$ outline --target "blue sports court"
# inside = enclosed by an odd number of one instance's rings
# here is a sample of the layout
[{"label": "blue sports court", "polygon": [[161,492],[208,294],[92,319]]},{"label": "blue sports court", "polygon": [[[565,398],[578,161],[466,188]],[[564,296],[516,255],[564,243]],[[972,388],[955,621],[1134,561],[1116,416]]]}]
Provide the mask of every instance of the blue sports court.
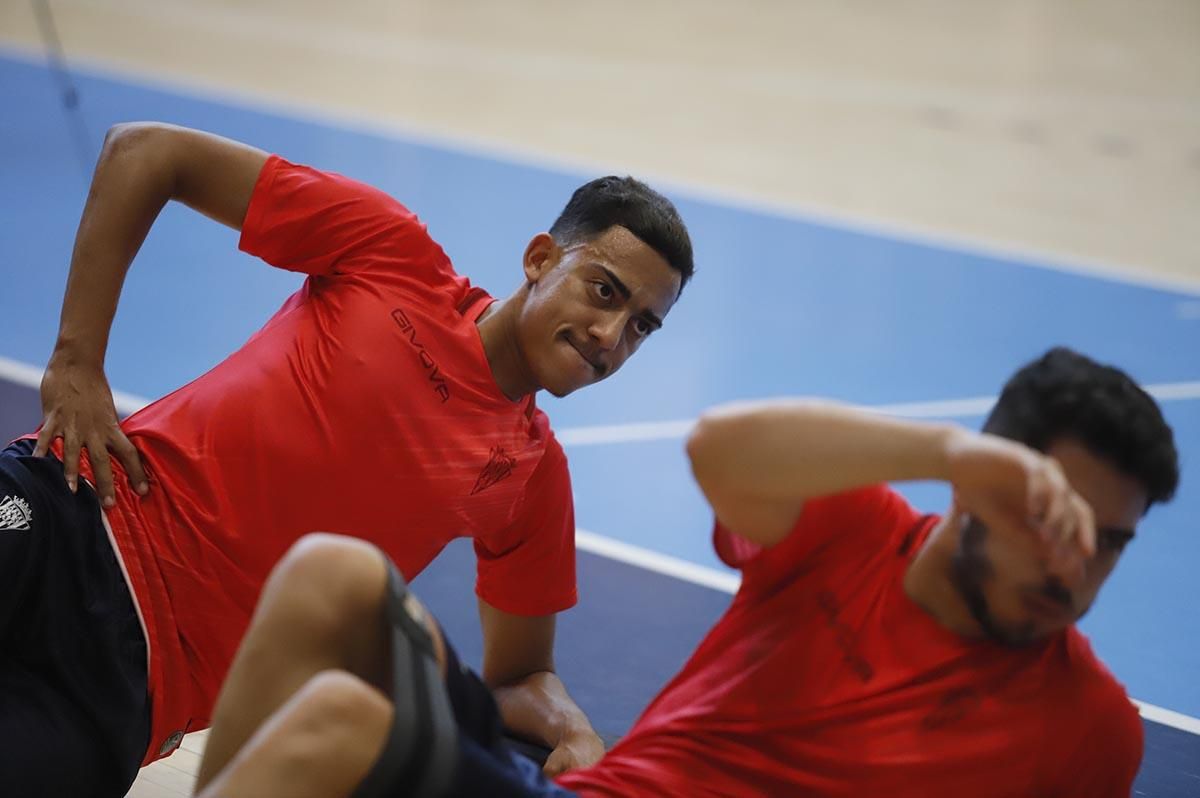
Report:
[{"label": "blue sports court", "polygon": [[[700,410],[724,401],[787,395],[825,395],[903,415],[978,425],[1007,374],[1052,345],[1065,344],[1128,370],[1157,396],[1177,435],[1184,477],[1174,503],[1151,511],[1082,628],[1133,697],[1144,704],[1147,752],[1135,795],[1200,796],[1200,534],[1200,290],[1102,274],[1055,262],[1035,262],[715,199],[659,182],[678,205],[696,244],[697,274],[662,329],[614,379],[561,401],[540,396],[571,461],[579,528],[581,604],[559,621],[559,669],[602,735],[620,737],[723,609],[737,582],[710,548],[711,517],[689,474],[681,440]],[[37,377],[52,348],[72,242],[103,131],[116,122],[149,118],[209,130],[379,186],[419,213],[462,274],[500,297],[519,281],[519,257],[529,235],[548,226],[576,184],[595,176],[329,119],[256,109],[252,104],[81,68],[73,74],[82,103],[77,114],[65,109],[56,73],[42,61],[0,50],[0,208],[4,285],[2,430],[9,438],[37,426]],[[107,374],[126,412],[200,375],[243,342],[301,281],[236,251],[237,234],[176,205],[161,215],[130,272],[109,347]],[[470,545],[461,540],[416,582],[468,660],[480,657]],[[949,495],[941,486],[910,485],[903,492],[921,509],[941,511]]]}]

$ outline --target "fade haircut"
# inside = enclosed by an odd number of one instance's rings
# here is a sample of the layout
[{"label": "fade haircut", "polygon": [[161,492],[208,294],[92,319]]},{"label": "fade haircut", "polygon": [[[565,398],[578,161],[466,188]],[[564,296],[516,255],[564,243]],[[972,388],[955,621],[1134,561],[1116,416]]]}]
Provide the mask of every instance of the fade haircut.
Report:
[{"label": "fade haircut", "polygon": [[588,182],[577,189],[549,231],[560,246],[567,246],[592,240],[614,226],[622,226],[665,259],[671,267],[681,273],[680,293],[694,273],[692,244],[686,227],[674,205],[665,197],[644,183],[631,177],[605,176]]}]

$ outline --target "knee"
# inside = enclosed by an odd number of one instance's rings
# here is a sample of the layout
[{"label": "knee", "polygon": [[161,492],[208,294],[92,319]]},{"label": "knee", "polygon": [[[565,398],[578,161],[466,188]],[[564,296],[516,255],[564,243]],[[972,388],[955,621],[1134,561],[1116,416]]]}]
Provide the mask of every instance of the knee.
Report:
[{"label": "knee", "polygon": [[277,601],[285,604],[304,616],[308,623],[328,623],[338,627],[378,613],[386,594],[387,572],[384,557],[376,547],[359,539],[326,533],[307,534],[294,544],[275,567],[266,587]]},{"label": "knee", "polygon": [[288,741],[287,753],[301,763],[321,759],[331,761],[362,760],[363,770],[373,761],[375,753],[381,748],[391,727],[394,710],[386,697],[363,681],[343,670],[319,671],[294,695],[285,723]]},{"label": "knee", "polygon": [[309,679],[296,695],[298,717],[315,728],[343,733],[361,731],[364,726],[387,726],[392,714],[392,705],[384,695],[361,679],[343,670],[326,670],[318,673]]},{"label": "knee", "polygon": [[275,568],[271,580],[283,583],[286,587],[308,592],[321,592],[331,598],[340,593],[353,592],[355,587],[387,579],[383,555],[375,546],[356,538],[326,533],[310,533],[299,539],[285,554]]}]

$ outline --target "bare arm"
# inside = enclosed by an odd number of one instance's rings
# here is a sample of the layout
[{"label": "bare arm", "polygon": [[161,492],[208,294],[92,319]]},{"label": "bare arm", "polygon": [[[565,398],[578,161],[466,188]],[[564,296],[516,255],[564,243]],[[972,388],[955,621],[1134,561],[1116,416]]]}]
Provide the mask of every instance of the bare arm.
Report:
[{"label": "bare arm", "polygon": [[784,538],[794,526],[804,500],[880,482],[930,479],[950,482],[960,507],[990,520],[1028,528],[1031,518],[1048,541],[1076,540],[1082,554],[1094,554],[1095,536],[1090,509],[1068,485],[1057,462],[1017,443],[953,426],[890,418],[867,411],[824,401],[794,400],[729,405],[706,413],[688,440],[688,452],[696,479],[721,522],[728,528],[757,543],[771,546]]},{"label": "bare arm", "polygon": [[485,647],[484,654],[483,679],[493,691],[506,726],[516,734],[539,742],[553,749],[544,770],[552,776],[570,769],[592,765],[604,754],[603,745],[584,714],[569,696],[562,682],[554,671],[553,650],[556,620],[554,615],[527,617],[506,613],[480,600],[479,605]]},{"label": "bare arm", "polygon": [[687,442],[695,477],[722,523],[754,541],[769,545],[782,539],[794,524],[804,500],[878,482],[925,478],[944,479],[948,477],[947,446],[959,430],[952,426],[909,423],[822,401],[795,400],[735,404],[713,409],[703,416]]},{"label": "bare arm", "polygon": [[240,229],[257,177],[268,155],[252,147],[199,131],[152,123],[116,125],[106,136],[75,241],[56,345],[42,382],[44,422],[35,453],[44,455],[55,438],[64,437],[64,465],[69,486],[77,488],[79,450],[88,448],[102,502],[111,507],[114,494],[107,450],[111,448],[125,466],[133,485],[144,495],[148,486],[135,449],[121,431],[103,368],[109,335],[125,276],[133,259],[163,206],[174,199],[228,226]]}]

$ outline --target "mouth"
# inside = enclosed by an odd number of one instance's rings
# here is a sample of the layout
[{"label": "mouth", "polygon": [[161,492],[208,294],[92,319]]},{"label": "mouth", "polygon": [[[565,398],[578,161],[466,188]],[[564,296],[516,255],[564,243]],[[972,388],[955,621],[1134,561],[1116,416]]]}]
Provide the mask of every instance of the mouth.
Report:
[{"label": "mouth", "polygon": [[566,341],[575,351],[584,362],[588,364],[599,378],[603,377],[607,371],[607,367],[600,361],[586,354],[574,341],[568,334],[564,333],[563,336]]},{"label": "mouth", "polygon": [[1045,621],[1056,622],[1067,620],[1072,616],[1073,608],[1069,603],[1038,593],[1033,593],[1025,596],[1023,602],[1027,610],[1035,616]]}]

